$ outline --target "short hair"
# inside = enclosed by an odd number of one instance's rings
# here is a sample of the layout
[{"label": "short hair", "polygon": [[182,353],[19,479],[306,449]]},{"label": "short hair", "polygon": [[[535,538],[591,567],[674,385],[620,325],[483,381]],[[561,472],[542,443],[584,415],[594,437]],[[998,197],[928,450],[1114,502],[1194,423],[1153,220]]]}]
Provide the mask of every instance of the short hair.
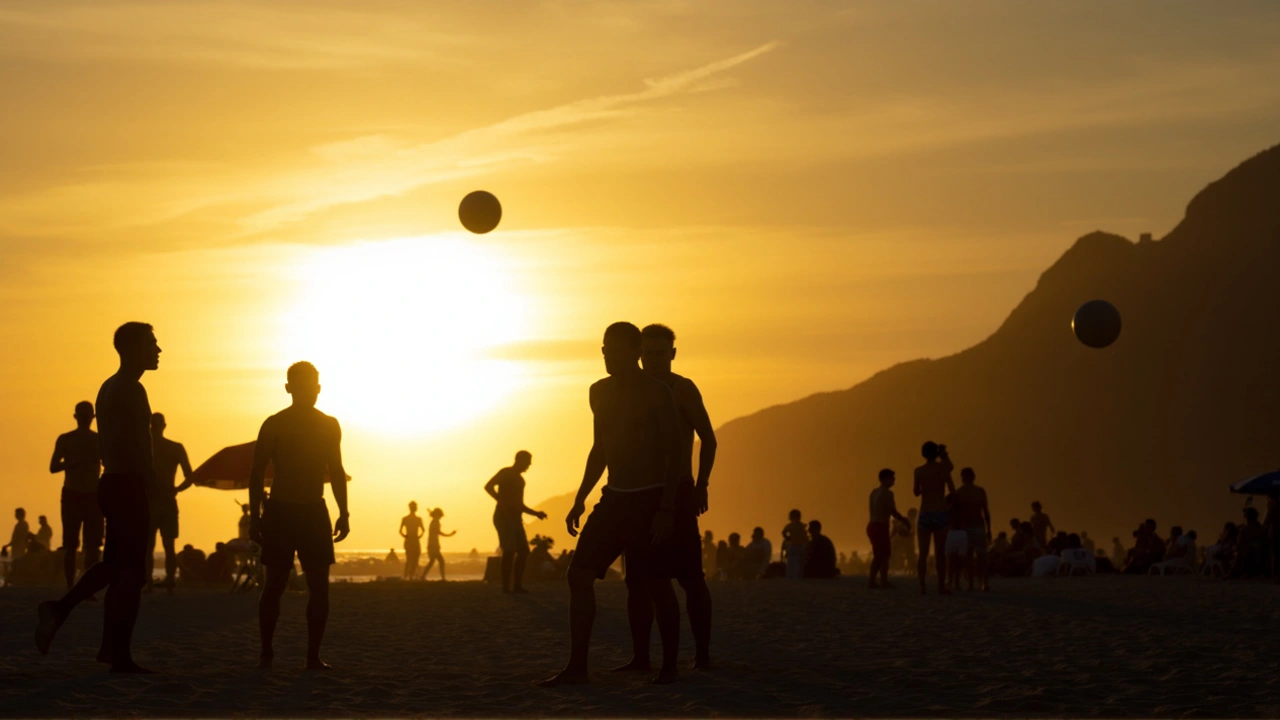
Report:
[{"label": "short hair", "polygon": [[26,513],[25,509],[21,507],[19,507],[15,509],[15,515],[17,515],[25,517]]},{"label": "short hair", "polygon": [[300,361],[291,365],[287,371],[287,381],[290,383],[306,380],[318,381],[319,377],[319,373],[313,364],[307,361]]},{"label": "short hair", "polygon": [[676,338],[674,331],[666,325],[658,324],[649,324],[642,331],[642,338],[652,338],[665,340],[674,346]]},{"label": "short hair", "polygon": [[418,505],[415,501],[410,501],[408,506],[412,509],[417,509]]},{"label": "short hair", "polygon": [[1034,509],[1042,507],[1042,505],[1038,500],[1031,503],[1031,507]]},{"label": "short hair", "polygon": [[1250,521],[1256,521],[1258,517],[1259,513],[1257,509],[1252,507],[1247,507],[1244,512],[1246,519]]},{"label": "short hair", "polygon": [[812,530],[819,530],[823,527],[820,521],[816,519],[812,519],[808,524],[809,528]]},{"label": "short hair", "polygon": [[801,511],[798,509],[792,509],[789,513],[789,518],[794,518],[798,520],[801,516]]},{"label": "short hair", "polygon": [[604,342],[608,344],[615,343],[638,350],[641,345],[642,338],[640,329],[630,322],[623,321],[610,324],[604,334]]},{"label": "short hair", "polygon": [[158,420],[164,422],[166,417],[162,413],[158,412],[154,412],[151,416],[151,420],[154,421]]},{"label": "short hair", "polygon": [[921,452],[922,456],[931,461],[939,455],[939,447],[934,441],[927,441],[922,446]]},{"label": "short hair", "polygon": [[42,522],[46,522],[47,520],[47,516],[43,515],[38,516],[38,520]]},{"label": "short hair", "polygon": [[83,414],[92,415],[94,414],[94,407],[92,403],[88,401],[81,401],[75,405],[75,415],[79,416]]},{"label": "short hair", "polygon": [[149,334],[153,333],[154,329],[152,325],[140,322],[127,322],[116,329],[113,338],[113,345],[117,352],[122,352],[126,349],[145,340]]},{"label": "short hair", "polygon": [[961,474],[962,479],[968,477],[976,478],[976,474],[974,470],[970,467],[966,467],[962,469]]},{"label": "short hair", "polygon": [[881,482],[882,481],[895,477],[895,473],[892,469],[884,468],[879,471],[878,478]]},{"label": "short hair", "polygon": [[519,450],[515,455],[515,461],[519,462],[523,460],[526,461],[531,461],[532,456],[530,452],[526,450]]}]

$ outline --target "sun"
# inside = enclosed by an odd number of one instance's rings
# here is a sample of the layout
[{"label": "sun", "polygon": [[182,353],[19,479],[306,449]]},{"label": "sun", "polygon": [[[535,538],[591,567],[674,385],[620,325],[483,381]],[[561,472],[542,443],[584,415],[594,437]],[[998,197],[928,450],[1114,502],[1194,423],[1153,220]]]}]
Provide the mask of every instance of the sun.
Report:
[{"label": "sun", "polygon": [[318,250],[296,268],[298,288],[296,302],[282,316],[282,363],[308,359],[321,371],[322,394],[319,406],[348,425],[356,425],[385,435],[406,436],[427,434],[475,420],[524,383],[524,375],[518,362],[491,358],[493,348],[526,339],[529,301],[518,291],[514,274],[496,249],[452,234],[362,243]]}]

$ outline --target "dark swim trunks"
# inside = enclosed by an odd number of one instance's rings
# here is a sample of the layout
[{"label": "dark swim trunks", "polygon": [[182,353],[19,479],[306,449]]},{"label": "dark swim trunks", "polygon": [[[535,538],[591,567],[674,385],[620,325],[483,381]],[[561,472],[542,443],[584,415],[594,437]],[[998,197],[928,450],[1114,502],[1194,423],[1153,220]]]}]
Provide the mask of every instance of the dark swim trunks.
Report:
[{"label": "dark swim trunks", "polygon": [[289,503],[266,499],[261,522],[262,541],[261,564],[266,567],[288,568],[292,566],[296,554],[304,572],[310,567],[333,564],[336,560],[334,551],[333,530],[326,504],[323,500],[312,503]]},{"label": "dark swim trunks", "polygon": [[920,530],[924,530],[934,532],[948,529],[950,525],[949,518],[949,513],[945,511],[935,511],[933,512],[924,512],[920,513],[917,521],[917,526]]},{"label": "dark swim trunks", "polygon": [[63,487],[61,495],[61,517],[63,525],[63,548],[74,550],[80,547],[80,534],[83,527],[84,548],[96,550],[102,546],[104,533],[104,518],[98,500],[97,491],[79,491]]},{"label": "dark swim trunks", "polygon": [[[702,537],[698,522],[697,494],[695,485],[692,481],[682,482],[677,491],[675,505],[673,535],[669,541],[656,548],[659,562],[655,569],[663,576],[683,579],[704,577],[702,546]],[[627,561],[628,569],[632,566],[631,558],[628,554]]]},{"label": "dark swim trunks", "polygon": [[528,552],[530,547],[522,517],[522,513],[515,513],[499,508],[494,512],[493,521],[499,537],[500,545],[504,553],[510,553]]},{"label": "dark swim trunks", "polygon": [[669,552],[671,547],[657,548],[652,543],[652,523],[661,503],[663,489],[656,488],[632,492],[619,492],[606,486],[599,501],[584,524],[570,567],[590,571],[597,578],[604,579],[609,568],[625,552],[627,556],[627,570],[639,576],[670,576],[661,561],[663,548]]},{"label": "dark swim trunks", "polygon": [[151,528],[148,496],[143,475],[125,474],[105,474],[100,481],[97,493],[99,506],[105,519],[105,545],[102,559],[120,569],[132,569],[146,572],[146,558],[149,551],[148,535]]}]

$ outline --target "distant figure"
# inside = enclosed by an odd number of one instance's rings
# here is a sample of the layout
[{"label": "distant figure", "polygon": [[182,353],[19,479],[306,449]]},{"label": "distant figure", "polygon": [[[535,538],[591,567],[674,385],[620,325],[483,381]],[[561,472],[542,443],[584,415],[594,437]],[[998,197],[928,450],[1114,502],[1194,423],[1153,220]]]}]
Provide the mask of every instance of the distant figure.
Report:
[{"label": "distant figure", "polygon": [[51,542],[53,534],[53,530],[48,523],[47,516],[41,515],[38,518],[38,530],[35,534],[35,539],[43,546],[45,550],[51,550]]},{"label": "distant figure", "polygon": [[1089,536],[1087,532],[1083,531],[1079,533],[1081,541],[1081,547],[1091,555],[1096,555],[1096,549],[1094,541]]},{"label": "distant figure", "polygon": [[[288,368],[286,390],[292,397],[292,405],[265,420],[256,443],[250,482],[251,538],[261,546],[261,563],[266,572],[259,608],[261,651],[259,668],[270,669],[274,658],[273,637],[280,610],[280,600],[287,587],[296,554],[306,580],[309,595],[307,607],[308,642],[306,665],[307,669],[330,669],[318,656],[328,617],[330,567],[335,561],[334,543],[343,541],[350,533],[346,478],[341,452],[341,429],[337,420],[314,408],[321,389],[318,370],[309,362],[299,362]],[[340,514],[332,526],[324,496],[326,474]],[[265,496],[264,477],[268,463],[275,469],[271,495]]]},{"label": "distant figure", "polygon": [[15,509],[15,516],[16,522],[11,535],[10,543],[4,546],[4,549],[9,551],[11,559],[15,561],[27,553],[30,532],[29,524],[26,520],[26,510],[20,507]]},{"label": "distant figure", "polygon": [[[897,510],[896,503],[892,488],[896,482],[896,476],[893,469],[881,469],[878,476],[879,486],[871,491],[869,519],[866,531],[872,546],[872,558],[868,587],[873,590],[878,587],[893,588],[888,579],[888,572],[892,550],[890,528],[890,519],[895,518],[900,522],[909,524],[908,519]],[[881,580],[877,584],[877,576]]]},{"label": "distant figure", "polygon": [[938,591],[940,595],[948,594],[945,549],[946,536],[950,525],[947,507],[947,495],[956,491],[951,476],[953,466],[945,446],[929,441],[922,446],[922,453],[926,463],[914,470],[914,494],[922,498],[917,527],[919,550],[917,572],[922,596],[926,591],[926,580],[930,538],[934,542],[935,562],[938,579]]},{"label": "distant figure", "polygon": [[249,504],[241,504],[242,515],[238,522],[238,539],[243,540],[251,540],[252,517]]},{"label": "distant figure", "polygon": [[113,342],[120,359],[119,370],[102,384],[97,400],[100,451],[105,472],[98,485],[98,502],[106,521],[104,559],[87,570],[60,601],[40,603],[36,645],[41,654],[46,654],[58,629],[78,604],[106,587],[104,608],[104,636],[98,659],[110,663],[112,673],[151,673],[132,660],[131,643],[146,575],[147,534],[151,527],[147,490],[155,480],[150,427],[151,411],[145,387],[139,382],[146,370],[157,370],[161,351],[151,325],[130,321],[116,330]]},{"label": "distant figure", "polygon": [[219,584],[229,584],[233,578],[234,555],[223,542],[217,542],[213,553],[208,556],[206,563],[207,580],[212,583]]},{"label": "distant figure", "polygon": [[[148,535],[149,549],[147,556],[148,584],[152,582],[154,563],[155,535],[158,531],[162,541],[165,558],[165,575],[164,586],[172,592],[177,565],[175,542],[179,532],[178,503],[175,495],[193,486],[192,469],[183,444],[165,438],[164,433],[167,426],[164,415],[160,413],[154,413],[151,418],[151,429],[154,458],[154,483],[149,490],[149,499],[152,528]],[[176,473],[180,466],[184,475],[183,483],[175,487]]]},{"label": "distant figure", "polygon": [[801,579],[803,575],[804,555],[809,539],[807,528],[803,522],[800,510],[794,509],[789,512],[789,521],[782,531],[782,546],[787,564],[787,579]]},{"label": "distant figure", "polygon": [[803,571],[803,577],[807,579],[828,579],[836,577],[840,574],[837,564],[837,555],[833,544],[830,539],[821,533],[822,524],[816,519],[808,522],[808,529],[809,541],[806,547]]},{"label": "distant figure", "polygon": [[588,683],[588,653],[596,606],[594,584],[625,551],[627,555],[627,572],[642,578],[653,603],[663,649],[662,666],[655,683],[670,683],[678,679],[679,607],[661,553],[675,551],[668,544],[674,534],[677,491],[686,474],[681,467],[685,453],[680,437],[680,422],[675,400],[668,386],[640,369],[641,331],[630,323],[613,323],[604,334],[603,353],[608,376],[592,385],[589,395],[593,416],[593,443],[575,502],[565,521],[569,536],[576,536],[586,499],[607,468],[609,474],[602,496],[583,527],[569,570],[571,651],[568,664],[561,672],[539,684],[545,687]]},{"label": "distant figure", "polygon": [[1246,507],[1243,512],[1245,523],[1239,527],[1235,543],[1235,557],[1228,577],[1238,578],[1261,577],[1267,572],[1266,553],[1269,542],[1265,529],[1259,521],[1259,511],[1253,507]]},{"label": "distant figure", "polygon": [[1049,547],[1048,536],[1049,532],[1056,532],[1056,529],[1048,515],[1043,512],[1041,503],[1036,501],[1031,504],[1032,514],[1029,520],[1032,526],[1033,532],[1036,539],[1042,549],[1046,549]]},{"label": "distant figure", "polygon": [[[664,325],[652,324],[642,330],[642,367],[645,372],[663,382],[671,391],[677,405],[682,453],[676,469],[683,480],[677,492],[673,547],[664,556],[672,565],[670,572],[678,581],[685,594],[687,612],[695,645],[693,669],[709,669],[712,613],[711,597],[706,580],[698,518],[709,508],[708,487],[717,449],[717,443],[712,423],[700,391],[692,379],[673,373],[672,364],[677,354],[674,331]],[[626,581],[628,592],[627,608],[633,647],[632,660],[615,670],[649,672],[653,608],[640,576],[628,574]],[[696,481],[693,475],[693,452],[695,435],[700,446]],[[740,561],[729,570],[738,577],[747,573]],[[745,558],[745,548],[740,551]]]},{"label": "distant figure", "polygon": [[720,540],[717,544],[716,556],[717,578],[722,579],[728,579],[731,568],[731,555],[729,543],[724,540]]},{"label": "distant figure", "polygon": [[[428,563],[422,573],[422,579],[425,580],[430,570],[437,561],[440,568],[441,582],[446,580],[445,560],[441,552],[439,537],[453,537],[457,531],[446,533],[441,532],[441,526],[440,522],[444,515],[443,509],[435,508],[429,513],[432,519],[429,525],[428,536]],[[474,548],[472,554],[472,559],[477,559],[478,553]]]},{"label": "distant figure", "polygon": [[502,551],[502,589],[504,593],[523,593],[527,591],[522,587],[525,567],[530,551],[530,547],[522,515],[529,514],[541,520],[546,518],[546,513],[528,508],[524,503],[525,480],[523,474],[531,465],[532,456],[529,452],[522,450],[516,453],[513,465],[498,471],[483,488],[496,502],[493,522],[498,534]]},{"label": "distant figure", "polygon": [[206,581],[208,574],[206,557],[204,552],[194,548],[193,544],[185,544],[181,552],[177,553],[178,572],[184,584],[193,583],[200,583]]},{"label": "distant figure", "polygon": [[754,577],[759,577],[764,575],[772,561],[772,544],[765,536],[763,528],[757,526],[752,533],[752,540],[747,547],[748,555],[753,565],[754,571]]},{"label": "distant figure", "polygon": [[712,531],[708,530],[704,533],[702,544],[702,560],[704,568],[704,573],[709,575],[714,576],[718,568],[716,564],[716,554],[717,546]]},{"label": "distant figure", "polygon": [[1118,569],[1123,567],[1126,553],[1123,545],[1118,537],[1113,537],[1113,546],[1111,556],[1111,561],[1114,567]]},{"label": "distant figure", "polygon": [[390,548],[388,556],[383,561],[388,565],[399,565],[400,560],[396,554],[394,548]]},{"label": "distant figure", "polygon": [[409,514],[402,519],[399,529],[399,533],[404,540],[405,564],[403,580],[412,580],[416,577],[421,551],[421,539],[425,532],[422,520],[417,514],[418,505],[415,500],[408,504]]},{"label": "distant figure", "polygon": [[64,572],[68,589],[75,583],[77,550],[81,546],[80,537],[83,530],[84,566],[86,570],[99,562],[104,530],[104,518],[98,503],[98,487],[101,467],[98,434],[89,428],[95,417],[93,404],[83,400],[75,406],[74,416],[78,429],[58,436],[50,464],[50,473],[65,473],[61,495],[62,542],[64,550]]},{"label": "distant figure", "polygon": [[[975,484],[976,475],[973,469],[966,467],[961,472],[962,485],[951,496],[952,505],[950,515],[951,530],[947,540],[948,566],[957,563],[952,569],[953,587],[958,588],[961,569],[966,570],[968,590],[974,590],[974,576],[977,575],[982,590],[989,591],[988,542],[991,531],[991,518],[986,491]],[[953,545],[952,538],[959,532],[962,537]]]}]

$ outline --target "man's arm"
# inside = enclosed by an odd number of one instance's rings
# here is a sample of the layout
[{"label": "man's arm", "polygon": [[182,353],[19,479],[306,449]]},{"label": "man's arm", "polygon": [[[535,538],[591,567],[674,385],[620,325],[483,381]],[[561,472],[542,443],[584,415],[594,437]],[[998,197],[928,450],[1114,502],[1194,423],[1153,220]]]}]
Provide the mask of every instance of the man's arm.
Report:
[{"label": "man's arm", "polygon": [[65,452],[63,437],[60,435],[55,444],[55,446],[50,464],[50,473],[55,474],[64,471],[67,467],[66,463]]},{"label": "man's arm", "polygon": [[405,519],[402,519],[399,529],[399,533],[402,538],[407,538],[406,523]]},{"label": "man's arm", "polygon": [[522,513],[534,516],[541,520],[546,518],[546,513],[536,510],[530,508],[526,505],[522,505]]},{"label": "man's arm", "polygon": [[333,418],[333,428],[334,436],[330,451],[330,457],[328,463],[330,482],[335,501],[339,510],[339,516],[334,525],[334,542],[340,542],[346,538],[350,532],[346,478],[341,452],[341,429],[337,420]]},{"label": "man's arm", "polygon": [[896,507],[896,500],[891,492],[889,495],[889,512],[891,516],[902,522],[909,524],[908,518],[901,514]]},{"label": "man's arm", "polygon": [[603,448],[604,432],[604,421],[597,411],[597,386],[593,385],[590,390],[589,399],[593,415],[593,444],[588,456],[583,476],[574,504],[566,518],[567,531],[571,537],[577,537],[580,518],[585,511],[585,502],[606,469],[607,461]]},{"label": "man's arm", "polygon": [[696,485],[698,491],[696,497],[698,515],[708,512],[709,506],[708,491],[710,478],[716,457],[717,443],[712,423],[700,392],[694,383],[690,381],[691,394],[686,403],[686,409],[700,443],[698,470]]},{"label": "man's arm", "polygon": [[262,424],[255,446],[253,462],[249,479],[250,537],[254,542],[261,543],[261,533],[260,522],[262,505],[265,498],[265,471],[273,456],[275,443],[274,429],[270,418]]},{"label": "man's arm", "polygon": [[986,528],[988,537],[990,539],[992,526],[990,513],[988,503],[988,498],[984,489],[981,496],[981,507],[982,515]]},{"label": "man's arm", "polygon": [[183,472],[184,480],[175,490],[175,494],[183,491],[191,487],[194,484],[193,473],[185,447],[180,444],[178,446],[179,458],[179,462]]},{"label": "man's arm", "polygon": [[484,490],[493,498],[495,502],[499,500],[499,496],[496,490],[502,471],[498,471],[484,487]]}]

